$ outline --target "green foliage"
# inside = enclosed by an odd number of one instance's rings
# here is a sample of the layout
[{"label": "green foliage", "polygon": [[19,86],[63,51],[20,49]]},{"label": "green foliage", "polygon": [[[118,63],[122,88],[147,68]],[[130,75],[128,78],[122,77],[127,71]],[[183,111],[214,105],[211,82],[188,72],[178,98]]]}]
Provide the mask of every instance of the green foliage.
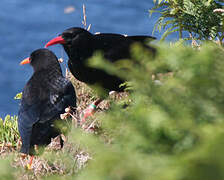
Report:
[{"label": "green foliage", "polygon": [[19,135],[17,123],[17,116],[13,116],[7,115],[4,120],[0,118],[0,142],[4,147],[4,144],[11,144],[13,148],[15,146],[16,146],[20,136]]},{"label": "green foliage", "polygon": [[201,40],[207,40],[211,39],[214,40],[218,39],[221,44],[224,38],[224,12],[214,12],[214,10],[222,8],[221,1],[209,0],[158,0],[160,1],[153,0],[156,4],[155,7],[150,10],[150,14],[158,11],[161,15],[156,24],[154,30],[157,29],[161,32],[161,29],[166,29],[162,37],[162,41],[170,34],[174,32],[179,32],[179,38],[183,38],[183,31],[190,33],[193,38]]},{"label": "green foliage", "polygon": [[16,179],[14,172],[15,174],[15,168],[12,167],[10,163],[12,161],[12,157],[10,157],[12,156],[8,157],[5,159],[1,159],[0,168],[0,179],[5,180],[19,179],[17,177]]},{"label": "green foliage", "polygon": [[1,151],[0,170],[0,179],[5,180],[18,179],[16,178],[15,177],[15,169],[16,168],[12,167],[13,157],[8,153],[10,152],[16,148],[18,144],[19,136],[17,124],[17,116],[13,116],[7,115],[4,119],[0,118],[0,147]]},{"label": "green foliage", "polygon": [[223,172],[224,165],[224,161],[222,153],[224,149],[224,144],[223,139],[224,141],[223,124],[221,127],[215,126],[211,126],[204,129],[207,132],[202,132],[203,137],[203,141],[202,145],[198,148],[195,149],[192,153],[188,154],[186,158],[183,158],[183,164],[185,164],[186,169],[181,170],[184,172],[181,175],[181,179],[185,180],[187,179],[196,180],[201,179],[205,180],[216,179],[224,179],[224,170]]},{"label": "green foliage", "polygon": [[[94,158],[78,177],[78,179],[109,179],[195,179],[224,179],[224,166],[222,152],[224,149],[222,140],[224,125],[223,119],[224,97],[224,85],[223,78],[224,64],[223,59],[224,53],[223,49],[214,44],[204,44],[198,51],[180,43],[169,46],[161,43],[158,47],[158,56],[154,61],[150,56],[143,48],[136,46],[133,50],[133,57],[138,63],[131,64],[124,60],[119,63],[121,68],[118,71],[116,67],[109,68],[110,64],[104,63],[100,58],[95,57],[92,65],[106,69],[111,73],[119,74],[126,77],[128,81],[131,81],[134,89],[129,98],[131,103],[128,107],[124,109],[116,103],[113,104],[108,112],[100,117],[100,121],[103,129],[107,133],[107,137],[111,143],[109,145],[104,143],[101,138],[94,136],[84,136],[80,133],[74,134],[73,137],[86,147],[94,154]],[[172,73],[155,74],[169,68]],[[162,83],[158,85],[152,78],[152,75],[155,75],[156,79]],[[120,70],[125,67],[125,71]]]}]

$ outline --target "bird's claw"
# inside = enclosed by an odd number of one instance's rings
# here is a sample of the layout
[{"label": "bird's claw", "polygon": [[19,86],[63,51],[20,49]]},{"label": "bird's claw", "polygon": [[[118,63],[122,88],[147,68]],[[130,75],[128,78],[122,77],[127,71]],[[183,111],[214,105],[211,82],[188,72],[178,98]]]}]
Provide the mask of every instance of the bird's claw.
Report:
[{"label": "bird's claw", "polygon": [[32,167],[32,162],[34,157],[33,154],[30,158],[30,162],[26,165],[26,167],[29,171],[30,170],[32,169],[31,165]]},{"label": "bird's claw", "polygon": [[27,169],[30,170],[32,169],[30,164],[28,163],[26,166]]},{"label": "bird's claw", "polygon": [[[27,170],[31,170],[32,169],[31,165],[32,167],[32,162],[34,157],[33,154],[30,158],[29,163],[26,164],[25,167]],[[20,156],[22,159],[23,161],[27,156],[28,158],[28,155],[23,153],[21,153]]]}]

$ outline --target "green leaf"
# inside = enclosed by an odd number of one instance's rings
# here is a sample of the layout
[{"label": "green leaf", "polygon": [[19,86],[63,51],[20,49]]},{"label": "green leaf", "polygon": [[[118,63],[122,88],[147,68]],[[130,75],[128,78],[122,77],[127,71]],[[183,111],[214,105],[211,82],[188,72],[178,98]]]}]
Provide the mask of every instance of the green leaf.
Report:
[{"label": "green leaf", "polygon": [[[179,26],[175,26],[173,27],[168,28],[165,32],[164,31],[162,38],[161,36],[161,41],[164,41],[167,36],[174,32],[178,32],[179,30],[177,27]],[[176,28],[176,29],[175,30],[175,28]]]},{"label": "green leaf", "polygon": [[18,92],[14,98],[15,99],[22,99],[22,92],[19,93]]}]

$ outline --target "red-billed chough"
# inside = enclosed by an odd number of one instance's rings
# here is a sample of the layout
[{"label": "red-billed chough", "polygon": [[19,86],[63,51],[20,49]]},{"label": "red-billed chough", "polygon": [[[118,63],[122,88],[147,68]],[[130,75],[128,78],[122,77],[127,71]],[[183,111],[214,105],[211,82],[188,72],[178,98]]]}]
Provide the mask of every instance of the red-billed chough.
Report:
[{"label": "red-billed chough", "polygon": [[103,70],[95,68],[90,67],[86,64],[88,59],[95,53],[93,52],[99,51],[103,53],[105,59],[110,61],[112,63],[122,59],[131,59],[131,45],[136,42],[138,42],[145,46],[150,51],[154,54],[155,53],[155,49],[149,46],[147,46],[143,43],[147,40],[152,40],[156,38],[149,36],[128,36],[117,34],[107,33],[93,34],[86,30],[82,28],[73,27],[75,28],[70,28],[64,31],[62,34],[48,42],[45,46],[46,47],[56,44],[62,44],[69,58],[68,65],[71,72],[77,79],[88,84],[99,84],[105,89],[109,91],[121,91],[124,89],[118,86],[123,83],[125,79],[122,79],[118,76],[110,74]]},{"label": "red-billed chough", "polygon": [[[146,40],[152,40],[156,38],[149,36],[124,36],[126,35],[107,33],[93,34],[82,28],[74,27],[66,30],[59,36],[49,41],[45,46],[46,47],[56,44],[62,44],[69,58],[68,62],[68,66],[72,74],[79,80],[88,84],[94,84],[101,85],[105,90],[110,91],[123,91],[124,87],[120,87],[120,84],[124,83],[125,80],[118,76],[110,74],[105,71],[101,69],[94,68],[87,65],[87,60],[95,53],[93,52],[99,51],[103,53],[105,59],[113,63],[119,60],[124,59],[129,59],[131,62],[131,47],[134,43],[138,42],[145,47],[154,55],[156,50],[152,47],[148,46],[144,44]],[[100,101],[99,100],[92,104],[93,106],[97,105]]]},{"label": "red-billed chough", "polygon": [[21,152],[25,154],[32,154],[34,145],[46,145],[50,143],[52,138],[53,138],[60,134],[60,130],[54,124],[56,120],[60,120],[60,114],[64,113],[66,107],[71,106],[76,106],[76,96],[74,88],[70,81],[64,77],[63,77],[61,68],[57,58],[54,53],[47,49],[38,49],[31,53],[30,57],[22,61],[20,64],[25,64],[30,63],[33,68],[34,72],[32,76],[27,83],[24,88],[21,103],[19,110],[18,117],[18,127],[22,142]]}]

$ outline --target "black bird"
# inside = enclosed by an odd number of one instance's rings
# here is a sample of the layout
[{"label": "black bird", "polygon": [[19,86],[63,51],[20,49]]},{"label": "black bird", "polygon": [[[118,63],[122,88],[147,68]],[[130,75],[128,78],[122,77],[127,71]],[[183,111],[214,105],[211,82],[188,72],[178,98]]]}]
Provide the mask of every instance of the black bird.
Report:
[{"label": "black bird", "polygon": [[[120,87],[120,84],[124,83],[125,80],[115,75],[110,74],[105,71],[101,69],[90,67],[86,63],[88,59],[93,55],[95,51],[101,51],[103,54],[105,59],[113,63],[121,59],[131,59],[131,45],[137,42],[141,44],[149,50],[154,56],[155,52],[155,49],[151,47],[144,44],[145,40],[152,40],[156,38],[149,36],[127,36],[119,34],[105,33],[97,34],[93,34],[82,28],[77,27],[73,27],[66,30],[59,36],[49,41],[45,46],[46,47],[56,44],[62,44],[69,58],[68,62],[68,66],[71,72],[77,79],[90,85],[95,84],[101,85],[105,90],[110,91],[123,91],[125,87]],[[99,104],[100,100],[99,100],[92,104],[95,105]]]},{"label": "black bird", "polygon": [[34,145],[46,145],[50,143],[52,138],[56,137],[60,134],[60,130],[54,124],[56,120],[60,120],[60,114],[64,113],[66,107],[71,106],[76,106],[76,96],[74,88],[70,81],[64,77],[63,77],[61,68],[57,58],[54,53],[47,49],[38,49],[31,53],[30,57],[22,61],[20,65],[30,63],[33,68],[34,72],[32,76],[24,87],[23,94],[19,111],[18,116],[18,127],[19,131],[22,141],[22,146],[20,151],[25,154],[33,154],[33,149]]},{"label": "black bird", "polygon": [[133,43],[138,42],[147,47],[154,55],[155,49],[151,47],[144,45],[144,43],[147,39],[151,40],[156,38],[149,36],[126,36],[118,34],[107,33],[97,34],[92,34],[88,31],[82,28],[75,27],[66,30],[59,36],[55,38],[48,42],[45,46],[46,47],[56,44],[62,44],[69,58],[68,66],[72,74],[79,80],[88,84],[99,84],[105,89],[109,91],[122,91],[124,87],[122,88],[118,86],[123,83],[125,79],[122,79],[118,76],[109,74],[103,70],[95,68],[89,67],[86,63],[88,59],[93,55],[95,51],[101,51],[103,54],[105,59],[113,63],[121,59],[130,59],[131,55],[130,48]]}]

